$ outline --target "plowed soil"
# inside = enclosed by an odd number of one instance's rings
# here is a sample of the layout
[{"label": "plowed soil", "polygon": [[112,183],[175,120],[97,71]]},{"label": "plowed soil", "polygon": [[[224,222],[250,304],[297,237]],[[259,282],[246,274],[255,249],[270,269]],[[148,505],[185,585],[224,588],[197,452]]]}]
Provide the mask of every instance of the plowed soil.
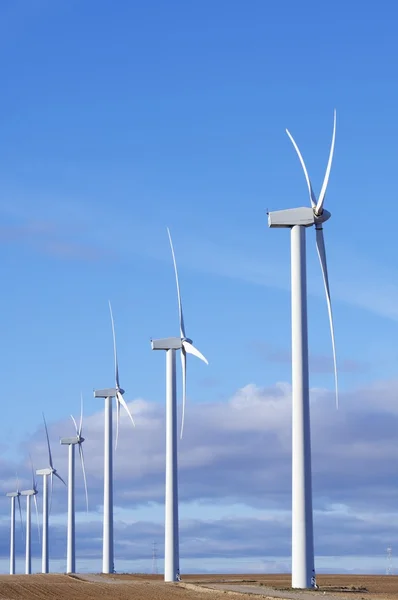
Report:
[{"label": "plowed soil", "polygon": [[[87,581],[64,575],[22,575],[0,575],[0,600],[125,600],[129,599],[144,600],[225,600],[228,596],[225,592],[206,589],[201,590],[198,586],[210,586],[216,583],[229,584],[233,587],[240,584],[266,588],[267,595],[271,596],[272,588],[286,590],[286,596],[291,595],[289,575],[184,575],[182,583],[196,584],[189,589],[176,584],[163,584],[162,576],[138,575],[121,575],[93,576],[93,581]],[[342,575],[321,575],[316,579],[321,589],[308,593],[316,600],[318,596],[333,595],[339,600],[346,598],[350,600],[398,600],[398,576]],[[253,600],[253,596],[242,594],[241,599]],[[303,592],[296,591],[297,597],[304,596]]]}]

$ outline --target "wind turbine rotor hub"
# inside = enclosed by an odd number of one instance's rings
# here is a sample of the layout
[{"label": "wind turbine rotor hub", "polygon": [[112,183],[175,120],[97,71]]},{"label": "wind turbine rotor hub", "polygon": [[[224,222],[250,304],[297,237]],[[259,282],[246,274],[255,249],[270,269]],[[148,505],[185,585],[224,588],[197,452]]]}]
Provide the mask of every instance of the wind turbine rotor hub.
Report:
[{"label": "wind turbine rotor hub", "polygon": [[117,391],[122,395],[124,395],[125,391],[125,390],[119,387],[118,386]]},{"label": "wind turbine rotor hub", "polygon": [[331,213],[328,211],[324,209],[318,215],[315,211],[314,209],[314,217],[315,225],[318,224],[326,222],[331,217]]},{"label": "wind turbine rotor hub", "polygon": [[182,337],[181,340],[182,344],[184,342],[189,342],[187,343],[193,344],[193,343],[192,339],[186,337]]}]

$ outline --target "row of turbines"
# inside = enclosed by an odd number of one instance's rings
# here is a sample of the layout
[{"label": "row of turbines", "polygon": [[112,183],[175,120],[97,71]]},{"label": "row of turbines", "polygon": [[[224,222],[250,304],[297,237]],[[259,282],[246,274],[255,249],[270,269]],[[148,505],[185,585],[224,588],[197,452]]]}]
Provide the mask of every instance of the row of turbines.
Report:
[{"label": "row of turbines", "polygon": [[[31,521],[32,510],[31,501],[33,497],[37,518],[38,534],[42,547],[42,573],[49,573],[49,516],[51,509],[54,475],[68,488],[68,515],[67,538],[67,573],[75,573],[75,446],[78,445],[84,480],[87,512],[88,510],[88,497],[87,484],[82,444],[85,440],[82,436],[83,412],[83,402],[82,400],[79,427],[72,415],[72,419],[76,429],[76,435],[72,437],[61,438],[60,443],[69,447],[68,473],[68,486],[54,466],[47,426],[43,413],[43,417],[48,453],[49,466],[35,471],[30,458],[32,473],[32,489],[19,490],[19,483],[17,478],[17,491],[9,492],[5,495],[11,499],[10,553],[10,574],[15,574],[15,560],[16,556],[15,547],[15,518],[16,500],[18,503],[21,526],[23,530],[22,510],[20,496],[26,497],[25,557],[25,574],[32,574]],[[42,531],[40,527],[37,498],[39,491],[35,475],[43,476],[42,513]]]},{"label": "row of turbines", "polygon": [[[323,225],[332,215],[323,208],[334,154],[336,127],[336,111],[334,111],[333,134],[326,171],[319,197],[315,195],[302,154],[292,135],[286,130],[300,161],[307,184],[310,206],[268,212],[268,223],[270,228],[286,228],[291,230],[291,295],[292,317],[292,588],[308,588],[315,585],[310,428],[306,261],[306,247],[305,232],[307,227],[316,226],[316,246],[322,273],[326,296],[332,342],[336,396],[336,404],[338,408],[338,384],[333,319],[323,229]],[[164,581],[176,581],[180,580],[179,557],[177,413],[176,390],[176,351],[180,351],[182,374],[182,412],[181,437],[183,432],[185,414],[187,354],[191,354],[207,363],[207,359],[194,347],[192,341],[186,334],[176,260],[170,231],[168,231],[177,288],[180,335],[151,341],[152,349],[166,351],[166,431],[165,536]],[[134,420],[123,397],[124,391],[120,385],[114,321],[110,305],[114,348],[115,370],[115,387],[96,390],[93,396],[105,399],[104,454],[103,573],[114,572],[113,498],[113,444],[112,399],[116,399],[116,445],[118,440],[120,408],[123,407],[134,426]],[[67,567],[68,572],[75,571],[75,560],[74,447],[78,445],[85,478],[82,442],[82,417],[74,438],[63,438],[60,442],[69,446],[68,494]],[[46,423],[45,426],[49,456],[49,466],[36,472],[43,477],[42,572],[48,572],[48,476],[52,485],[54,475],[63,481],[53,465]],[[26,572],[30,572],[30,498],[34,498],[36,505],[37,486],[33,475],[33,489],[8,493],[11,499],[11,569],[15,570],[15,499],[24,494],[27,498]],[[85,480],[86,498],[88,489]]]},{"label": "row of turbines", "polygon": [[[169,229],[167,229],[174,267],[177,290],[180,336],[151,340],[152,350],[166,350],[166,469],[165,504],[165,581],[179,580],[178,519],[177,425],[176,370],[176,350],[181,350],[183,409],[180,435],[182,439],[184,425],[186,397],[186,372],[187,354],[195,355],[207,364],[207,360],[186,335],[177,267],[172,239]],[[17,499],[22,523],[20,496],[27,496],[26,515],[26,574],[31,574],[31,498],[33,497],[38,518],[37,494],[38,490],[35,474],[43,476],[43,510],[41,539],[42,551],[42,573],[49,573],[49,555],[48,532],[54,475],[68,488],[67,541],[67,573],[74,573],[76,569],[75,548],[75,446],[78,447],[83,474],[87,509],[88,512],[88,495],[86,474],[84,461],[82,428],[83,422],[83,400],[82,400],[79,426],[72,415],[76,436],[61,438],[60,443],[68,446],[68,485],[54,467],[46,420],[43,415],[49,462],[48,466],[35,472],[32,464],[32,489],[20,491],[17,484],[17,490],[6,494],[11,500],[10,559],[10,574],[15,574],[15,500]],[[104,476],[102,573],[114,573],[113,495],[113,422],[112,399],[116,401],[116,424],[115,451],[118,445],[120,412],[122,406],[135,427],[135,422],[124,397],[125,391],[120,384],[115,327],[111,304],[109,303],[113,340],[115,379],[115,387],[95,390],[94,397],[105,399],[104,422]],[[50,495],[48,478],[50,476]]]}]

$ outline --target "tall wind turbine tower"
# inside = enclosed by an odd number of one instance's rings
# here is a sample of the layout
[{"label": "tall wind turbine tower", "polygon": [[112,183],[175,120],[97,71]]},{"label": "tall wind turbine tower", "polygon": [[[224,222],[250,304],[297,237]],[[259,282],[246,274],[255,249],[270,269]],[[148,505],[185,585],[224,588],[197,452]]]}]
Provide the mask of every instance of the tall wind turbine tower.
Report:
[{"label": "tall wind turbine tower", "polygon": [[191,339],[186,337],[178,275],[174,251],[170,231],[167,229],[172,255],[176,280],[180,328],[180,336],[160,339],[151,341],[152,350],[166,350],[166,470],[165,493],[165,543],[164,578],[165,582],[178,581],[180,577],[179,564],[179,533],[178,510],[178,473],[177,440],[177,413],[176,390],[176,351],[180,350],[183,380],[182,381],[182,389],[183,397],[181,435],[182,438],[185,414],[186,394],[186,369],[187,353],[192,354],[208,364],[207,359],[194,347]]},{"label": "tall wind turbine tower", "polygon": [[154,574],[154,575],[158,573],[157,562],[157,547],[156,542],[153,542],[152,551],[152,574]]},{"label": "tall wind turbine tower", "polygon": [[104,431],[104,503],[103,526],[103,565],[102,572],[107,574],[114,572],[114,548],[113,525],[113,451],[112,444],[113,434],[112,411],[112,398],[115,398],[117,414],[115,450],[116,449],[118,440],[120,413],[120,406],[123,406],[134,426],[135,424],[126,402],[123,397],[125,391],[120,387],[116,340],[114,322],[111,304],[109,301],[113,338],[115,374],[115,387],[94,391],[94,398],[105,398],[105,407],[104,416],[105,420]]},{"label": "tall wind turbine tower", "polygon": [[314,559],[311,460],[309,388],[307,308],[306,265],[306,255],[305,234],[306,228],[315,225],[317,250],[322,272],[326,296],[332,341],[336,395],[336,406],[338,406],[338,386],[333,321],[323,229],[323,223],[329,219],[331,214],[323,208],[334,152],[336,125],[336,112],[334,112],[333,134],[327,167],[319,198],[315,196],[305,164],[299,149],[291,134],[286,130],[299,158],[306,180],[311,206],[269,212],[268,223],[271,228],[288,228],[291,232],[291,288],[292,322],[292,588],[311,588],[311,579],[314,572]]},{"label": "tall wind turbine tower", "polygon": [[76,433],[75,437],[61,438],[60,443],[68,446],[68,513],[67,536],[67,573],[76,573],[75,550],[75,446],[78,446],[82,469],[85,488],[86,506],[88,513],[88,497],[86,476],[82,444],[85,440],[82,436],[83,410],[83,400],[81,400],[81,410],[79,428],[73,416],[71,416],[75,427]]},{"label": "tall wind turbine tower", "polygon": [[42,535],[42,573],[48,573],[49,571],[48,533],[49,517],[48,488],[48,478],[50,475],[51,494],[50,498],[52,499],[53,485],[53,477],[54,475],[66,486],[65,482],[55,469],[53,463],[50,445],[47,427],[44,415],[43,413],[43,418],[45,429],[48,450],[49,462],[50,467],[37,470],[35,474],[43,476],[43,512]]},{"label": "tall wind turbine tower", "polygon": [[10,537],[10,575],[15,574],[15,499],[17,499],[19,509],[21,524],[22,528],[22,514],[21,509],[20,498],[21,494],[19,490],[19,484],[17,480],[17,490],[14,492],[10,492],[5,495],[10,498],[11,502],[11,514]]},{"label": "tall wind turbine tower", "polygon": [[390,544],[387,548],[387,560],[386,575],[391,575],[393,574],[392,555],[392,547]]},{"label": "tall wind turbine tower", "polygon": [[38,511],[37,498],[38,491],[37,487],[37,483],[35,479],[34,469],[31,463],[32,471],[32,488],[28,490],[21,491],[21,495],[26,497],[26,541],[25,564],[25,574],[31,574],[31,498],[33,497],[35,505],[39,538],[40,542],[40,528]]}]

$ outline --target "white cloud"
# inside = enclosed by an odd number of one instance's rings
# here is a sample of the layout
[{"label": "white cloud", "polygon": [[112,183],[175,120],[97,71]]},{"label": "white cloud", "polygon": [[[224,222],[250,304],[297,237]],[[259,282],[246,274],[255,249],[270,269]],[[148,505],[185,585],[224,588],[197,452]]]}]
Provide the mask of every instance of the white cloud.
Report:
[{"label": "white cloud", "polygon": [[[203,562],[205,558],[230,556],[235,562],[252,557],[254,561],[266,557],[271,561],[288,560],[290,549],[291,455],[291,392],[289,384],[279,383],[269,389],[250,384],[237,391],[229,400],[190,405],[187,413],[185,434],[179,448],[181,519],[181,539],[187,560]],[[394,454],[398,424],[396,399],[398,381],[389,381],[342,395],[340,411],[335,411],[332,393],[325,390],[312,390],[311,403],[315,529],[317,552],[325,556],[365,556],[367,546],[384,548],[394,533],[398,534],[398,521],[394,515],[396,502]],[[134,542],[127,552],[137,561],[153,538],[162,543],[163,530],[164,466],[164,406],[140,399],[129,404],[137,422],[134,430],[126,414],[121,416],[119,445],[115,458],[115,524],[120,561],[126,558],[126,541],[129,535]],[[100,556],[103,455],[103,412],[99,411],[85,419],[84,428],[86,461],[91,513],[85,516],[82,480],[78,466],[78,487],[79,529],[88,553],[93,558]],[[59,537],[59,556],[63,554],[66,502],[65,489],[56,480],[54,490],[53,517],[54,535]],[[59,435],[68,435],[73,424],[66,420],[49,426],[55,464],[62,475],[67,476],[67,451],[56,442]],[[43,429],[40,425],[33,437],[24,444],[26,451],[30,448],[37,468],[47,465],[46,449]],[[2,492],[13,490],[15,467],[28,478],[27,465],[12,465],[3,461]],[[8,521],[8,503],[4,501],[1,526],[6,529]],[[7,551],[7,536],[2,551]]]}]

